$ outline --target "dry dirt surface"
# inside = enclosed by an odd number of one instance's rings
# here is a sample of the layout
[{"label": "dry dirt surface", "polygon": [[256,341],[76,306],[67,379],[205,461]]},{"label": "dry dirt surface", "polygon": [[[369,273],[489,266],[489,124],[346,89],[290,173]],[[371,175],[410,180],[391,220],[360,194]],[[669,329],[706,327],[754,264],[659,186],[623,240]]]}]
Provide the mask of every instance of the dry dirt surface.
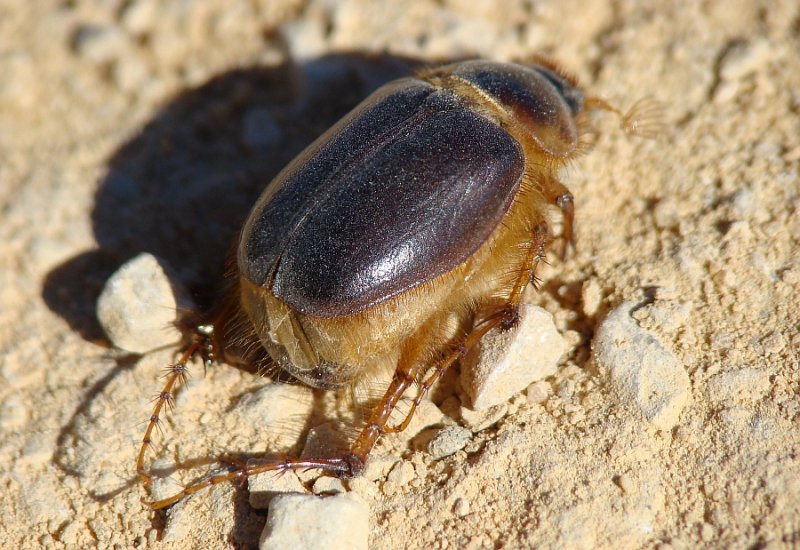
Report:
[{"label": "dry dirt surface", "polygon": [[[506,62],[544,51],[576,74],[589,92],[625,107],[644,96],[666,105],[666,123],[657,140],[631,139],[618,130],[614,116],[598,115],[596,145],[562,174],[577,199],[577,252],[564,262],[555,258],[540,272],[544,284],[527,298],[551,313],[569,348],[555,374],[521,392],[480,421],[461,409],[463,392],[456,381],[432,395],[449,439],[436,448],[390,437],[377,448],[370,475],[343,486],[367,505],[370,548],[784,548],[800,546],[800,6],[795,0],[644,3],[626,0],[460,1],[144,0],[0,1],[0,257],[0,546],[7,548],[257,548],[267,512],[249,504],[247,488],[226,484],[198,493],[167,512],[152,513],[139,500],[149,495],[136,479],[134,461],[163,369],[174,357],[174,348],[136,355],[114,349],[98,324],[95,304],[104,284],[122,263],[145,251],[164,259],[201,304],[249,207],[272,176],[311,140],[383,82],[440,60],[477,56]],[[258,456],[278,445],[295,450],[317,419],[287,417],[273,427],[262,425],[257,406],[271,381],[225,365],[192,371],[151,457],[158,472],[186,482],[218,466],[218,455]],[[318,410],[335,409],[317,392]]]}]

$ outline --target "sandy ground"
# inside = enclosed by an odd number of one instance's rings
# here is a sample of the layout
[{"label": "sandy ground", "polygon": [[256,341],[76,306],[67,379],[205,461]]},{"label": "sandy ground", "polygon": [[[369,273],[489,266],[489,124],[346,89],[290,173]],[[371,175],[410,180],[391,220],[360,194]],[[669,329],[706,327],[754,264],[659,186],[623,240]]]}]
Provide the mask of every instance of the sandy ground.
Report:
[{"label": "sandy ground", "polygon": [[[470,55],[506,61],[545,51],[578,75],[589,91],[626,107],[641,96],[655,97],[667,106],[667,125],[655,142],[625,138],[610,116],[597,119],[603,132],[592,151],[566,171],[563,178],[577,198],[578,250],[566,263],[555,260],[542,272],[543,289],[529,299],[551,312],[571,348],[556,375],[510,401],[493,425],[474,434],[462,450],[440,460],[389,440],[375,455],[399,474],[379,473],[357,487],[370,509],[370,545],[375,548],[795,547],[800,544],[800,221],[800,6],[795,2],[666,2],[658,7],[632,1],[463,2],[273,1],[3,1],[0,5],[0,257],[0,544],[4,547],[198,548],[256,546],[266,513],[249,507],[246,490],[227,485],[197,495],[168,515],[152,513],[139,503],[146,494],[134,477],[135,453],[170,349],[136,357],[111,348],[95,318],[95,301],[105,281],[122,262],[145,250],[169,260],[185,284],[199,293],[217,276],[225,250],[260,188],[298,151],[377,86],[421,63]],[[231,367],[197,368],[160,440],[158,465],[164,472],[222,454],[258,455],[279,439],[238,405],[269,382]],[[626,396],[592,347],[602,321],[622,303],[633,305],[625,323],[672,360],[689,383],[665,416],[649,415]],[[446,412],[459,409],[456,394],[433,396]],[[310,424],[301,420],[295,429],[279,428],[280,436],[302,433]]]}]

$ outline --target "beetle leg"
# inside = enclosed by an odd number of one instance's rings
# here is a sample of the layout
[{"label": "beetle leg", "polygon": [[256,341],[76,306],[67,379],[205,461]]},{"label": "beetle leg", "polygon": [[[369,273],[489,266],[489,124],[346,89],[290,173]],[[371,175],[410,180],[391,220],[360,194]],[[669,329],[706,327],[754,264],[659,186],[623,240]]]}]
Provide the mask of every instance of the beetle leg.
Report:
[{"label": "beetle leg", "polygon": [[[205,488],[225,482],[238,480],[243,481],[251,476],[265,472],[279,472],[302,469],[315,469],[325,471],[343,478],[353,477],[360,474],[370,452],[382,434],[404,429],[408,424],[416,408],[428,392],[435,381],[439,379],[454,362],[461,358],[486,334],[494,328],[502,327],[508,320],[510,311],[516,311],[516,307],[511,308],[505,307],[497,310],[481,321],[445,356],[436,365],[422,383],[420,391],[403,421],[395,427],[387,427],[388,419],[400,400],[419,374],[419,367],[409,366],[398,368],[388,389],[348,453],[340,457],[300,458],[292,458],[266,463],[249,465],[227,472],[210,476],[202,480],[187,486],[173,496],[156,501],[142,501],[153,510],[167,507]],[[188,355],[188,349],[183,358]]]},{"label": "beetle leg", "polygon": [[[539,263],[544,260],[549,231],[546,223],[542,222],[534,227],[532,240],[518,276],[507,303],[479,322],[459,345],[435,365],[428,376],[422,381],[420,391],[413,401],[403,421],[398,425],[390,426],[385,423],[402,395],[397,393],[390,387],[361,435],[350,451],[364,460],[381,433],[391,433],[400,432],[407,428],[417,407],[433,385],[455,361],[461,358],[487,333],[495,328],[510,329],[518,322],[519,307],[524,289],[529,282],[537,283],[535,273]],[[399,379],[408,383],[403,386],[403,391],[410,385],[411,377],[403,374],[398,369],[393,384]],[[567,191],[563,196],[569,196],[571,205],[571,194]],[[571,223],[572,208],[569,213]],[[565,190],[565,186],[558,184]]]},{"label": "beetle leg", "polygon": [[[546,223],[541,222],[532,229],[532,239],[529,244],[527,253],[520,268],[519,274],[506,303],[503,307],[505,309],[511,308],[518,309],[525,288],[529,282],[536,283],[536,270],[540,262],[544,261],[545,257],[545,253],[549,240],[549,231]],[[509,328],[515,324],[516,315],[514,321],[510,323],[506,322]]]},{"label": "beetle leg", "polygon": [[404,431],[408,426],[418,406],[425,397],[435,382],[439,380],[453,363],[464,356],[468,349],[464,344],[460,344],[433,367],[429,373],[420,384],[420,388],[418,394],[413,400],[402,422],[394,426],[384,425],[382,429],[382,433],[398,433]]},{"label": "beetle leg", "polygon": [[575,222],[574,197],[566,186],[556,179],[552,178],[547,183],[544,190],[545,198],[561,210],[563,218],[563,228],[561,237],[563,245],[560,254],[562,260],[566,259],[569,247],[575,250]]},{"label": "beetle leg", "polygon": [[269,471],[276,472],[303,469],[317,469],[330,472],[343,477],[348,477],[351,471],[363,469],[363,464],[354,463],[349,455],[342,458],[305,459],[293,458],[261,464],[253,464],[225,473],[210,476],[200,481],[187,486],[181,491],[170,497],[156,501],[141,501],[153,510],[165,508],[205,488],[222,483],[232,481],[243,481],[254,475]]},{"label": "beetle leg", "polygon": [[188,374],[188,363],[196,356],[201,357],[205,365],[210,364],[214,357],[214,347],[212,341],[213,325],[201,325],[194,330],[189,344],[177,362],[167,368],[165,384],[161,391],[155,398],[155,404],[142,440],[136,463],[136,471],[142,482],[148,487],[152,484],[152,477],[146,471],[144,465],[146,450],[152,446],[152,436],[155,429],[161,429],[161,414],[164,409],[171,409],[174,405],[174,396],[177,389],[180,385],[185,384]]}]

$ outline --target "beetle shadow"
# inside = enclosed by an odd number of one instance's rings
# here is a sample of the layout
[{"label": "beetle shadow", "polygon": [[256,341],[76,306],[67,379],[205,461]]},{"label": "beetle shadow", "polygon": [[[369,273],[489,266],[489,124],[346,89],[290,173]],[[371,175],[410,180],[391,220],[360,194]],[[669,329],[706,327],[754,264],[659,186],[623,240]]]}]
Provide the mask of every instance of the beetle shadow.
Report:
[{"label": "beetle shadow", "polygon": [[[278,66],[245,68],[226,72],[195,88],[180,93],[156,113],[135,135],[112,154],[97,189],[91,217],[97,248],[80,253],[52,270],[43,281],[42,296],[46,305],[86,340],[111,347],[95,314],[97,299],[109,277],[125,262],[143,252],[152,253],[168,263],[202,308],[209,306],[225,271],[225,259],[249,210],[268,182],[297,154],[380,85],[432,63],[398,56],[345,53],[328,55],[302,63],[286,63]],[[62,429],[57,454],[66,452],[70,434],[96,398],[109,391],[110,382],[124,369],[132,366],[126,356],[119,367],[89,388]],[[246,524],[248,515],[237,507],[237,524]],[[113,495],[98,495],[96,500],[105,501]]]}]

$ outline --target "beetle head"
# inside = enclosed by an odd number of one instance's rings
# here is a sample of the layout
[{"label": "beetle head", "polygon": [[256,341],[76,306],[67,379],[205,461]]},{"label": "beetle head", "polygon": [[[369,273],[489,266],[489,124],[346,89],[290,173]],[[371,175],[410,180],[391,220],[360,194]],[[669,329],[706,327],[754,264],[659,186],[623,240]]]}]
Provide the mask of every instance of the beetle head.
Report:
[{"label": "beetle head", "polygon": [[524,126],[545,154],[557,157],[566,157],[573,153],[579,144],[579,133],[575,119],[583,110],[584,96],[574,83],[551,67],[542,65],[528,66],[481,61],[468,61],[453,66],[453,74],[474,87],[483,95],[489,97]]}]

